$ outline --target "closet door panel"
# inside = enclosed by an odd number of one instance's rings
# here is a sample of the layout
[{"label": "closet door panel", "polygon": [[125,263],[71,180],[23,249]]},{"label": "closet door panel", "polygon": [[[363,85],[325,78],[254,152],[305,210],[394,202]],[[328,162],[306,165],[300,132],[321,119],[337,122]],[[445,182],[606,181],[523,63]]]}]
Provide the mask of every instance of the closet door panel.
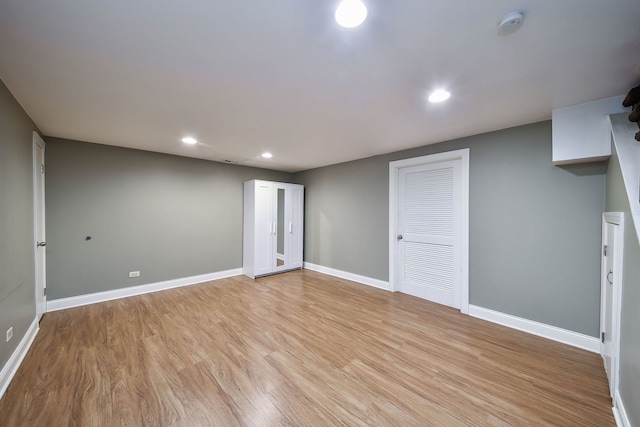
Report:
[{"label": "closet door panel", "polygon": [[272,212],[273,207],[272,186],[268,183],[260,182],[256,184],[255,200],[255,235],[254,239],[255,255],[255,276],[272,273],[274,261],[273,247],[274,241],[273,217]]},{"label": "closet door panel", "polygon": [[304,198],[304,187],[296,185],[293,185],[291,191],[291,216],[287,231],[289,234],[289,238],[291,247],[289,253],[291,268],[301,268],[303,264],[303,220]]}]

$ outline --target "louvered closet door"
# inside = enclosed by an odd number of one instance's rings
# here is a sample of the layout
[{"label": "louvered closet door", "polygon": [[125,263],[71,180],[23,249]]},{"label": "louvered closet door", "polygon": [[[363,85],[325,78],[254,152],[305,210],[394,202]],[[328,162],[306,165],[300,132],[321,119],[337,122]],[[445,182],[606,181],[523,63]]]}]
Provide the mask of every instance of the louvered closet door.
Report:
[{"label": "louvered closet door", "polygon": [[455,273],[460,271],[460,211],[461,207],[460,160],[437,163],[399,169],[398,220],[399,220],[398,253],[399,291],[460,309],[460,275]]}]

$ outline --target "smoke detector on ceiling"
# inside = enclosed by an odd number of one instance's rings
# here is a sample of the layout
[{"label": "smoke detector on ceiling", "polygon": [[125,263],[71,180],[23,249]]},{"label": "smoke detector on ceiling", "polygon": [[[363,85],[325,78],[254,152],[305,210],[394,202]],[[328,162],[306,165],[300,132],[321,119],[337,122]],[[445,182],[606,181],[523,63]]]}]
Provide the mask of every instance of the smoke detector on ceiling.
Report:
[{"label": "smoke detector on ceiling", "polygon": [[502,19],[498,26],[497,32],[499,36],[504,36],[509,35],[517,31],[522,25],[524,21],[524,14],[519,11],[515,11],[506,14]]}]

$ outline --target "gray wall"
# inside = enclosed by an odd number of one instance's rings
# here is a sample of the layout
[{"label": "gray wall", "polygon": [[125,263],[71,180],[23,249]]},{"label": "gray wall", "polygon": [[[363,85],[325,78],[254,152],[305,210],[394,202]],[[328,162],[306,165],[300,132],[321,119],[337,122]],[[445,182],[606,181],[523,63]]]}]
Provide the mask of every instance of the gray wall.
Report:
[{"label": "gray wall", "polygon": [[640,427],[640,282],[640,248],[635,225],[632,219],[629,202],[624,185],[618,157],[614,147],[612,147],[612,155],[610,159],[607,173],[606,194],[606,212],[625,212],[624,247],[623,270],[623,286],[621,320],[620,369],[620,393],[626,410],[632,424]]},{"label": "gray wall", "polygon": [[[0,371],[4,367],[35,317],[35,287],[33,213],[32,154],[32,133],[37,128],[0,80],[0,338]],[[5,343],[5,332],[12,325],[14,329],[14,337],[9,343]]]},{"label": "gray wall", "polygon": [[293,179],[306,186],[305,229],[305,261],[382,280],[388,280],[388,161],[470,147],[470,303],[476,305],[596,337],[599,333],[601,214],[604,210],[605,184],[605,164],[599,164],[557,168],[551,164],[551,122],[542,122],[428,146],[297,173]]},{"label": "gray wall", "polygon": [[[252,179],[287,181],[292,177],[289,173],[278,172],[122,148],[51,138],[47,138],[46,158],[47,172],[46,182],[47,280],[49,300],[80,295],[237,268],[242,266],[242,226],[243,182]],[[128,278],[128,272],[140,270],[139,278]]]}]

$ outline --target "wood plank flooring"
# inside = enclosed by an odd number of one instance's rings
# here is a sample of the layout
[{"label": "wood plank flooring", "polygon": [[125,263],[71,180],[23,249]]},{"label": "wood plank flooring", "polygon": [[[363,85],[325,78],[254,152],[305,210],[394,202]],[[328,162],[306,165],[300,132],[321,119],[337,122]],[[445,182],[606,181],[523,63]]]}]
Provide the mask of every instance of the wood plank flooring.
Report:
[{"label": "wood plank flooring", "polygon": [[40,332],[0,404],[0,426],[449,426],[615,426],[601,356],[466,316],[457,311],[403,294],[387,292],[305,270],[254,280],[240,276],[197,285],[45,314]]}]

